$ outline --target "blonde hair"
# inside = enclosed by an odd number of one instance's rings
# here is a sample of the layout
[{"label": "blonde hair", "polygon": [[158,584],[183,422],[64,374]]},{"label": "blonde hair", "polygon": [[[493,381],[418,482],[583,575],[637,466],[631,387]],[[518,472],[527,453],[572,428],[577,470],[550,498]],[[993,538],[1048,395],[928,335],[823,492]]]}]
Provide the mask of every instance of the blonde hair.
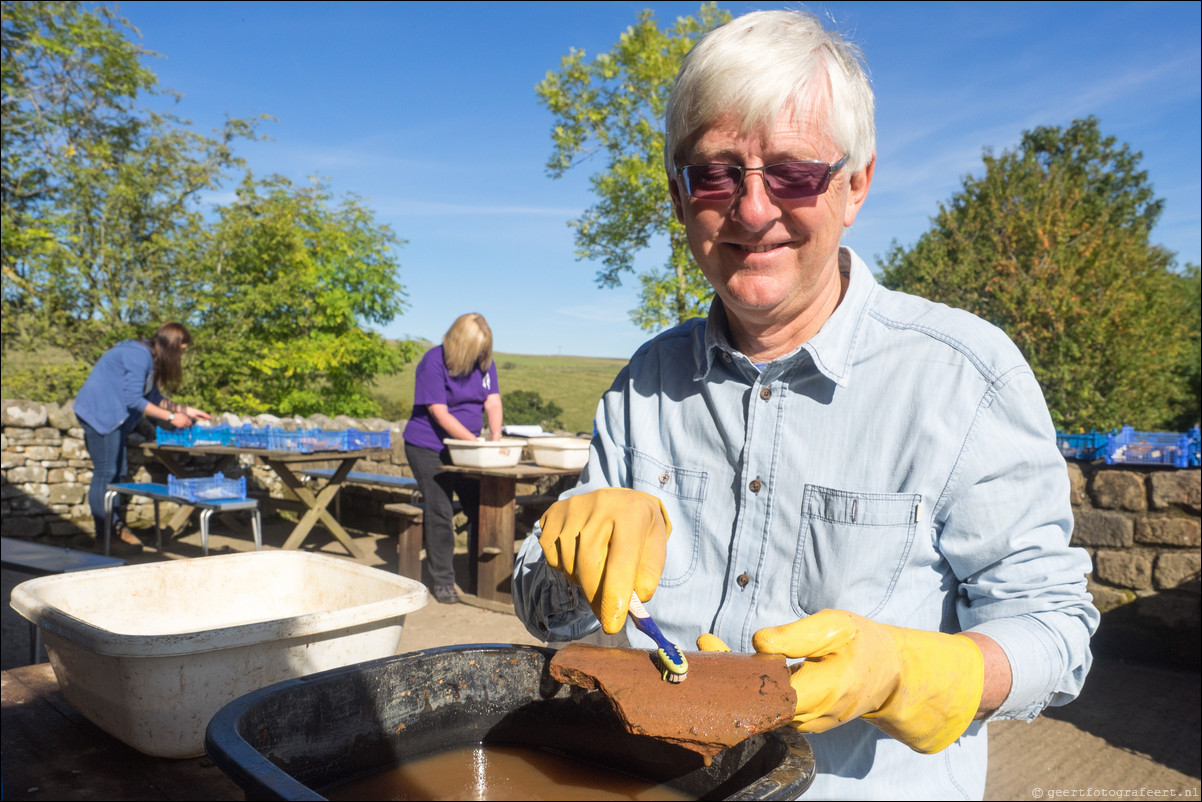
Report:
[{"label": "blonde hair", "polygon": [[705,35],[684,59],[670,97],[665,120],[665,166],[671,175],[695,135],[724,115],[734,113],[743,117],[743,134],[772,123],[789,110],[800,120],[811,119],[826,127],[825,133],[847,157],[847,171],[856,173],[867,165],[875,151],[874,96],[864,67],[862,51],[836,33],[827,31],[815,15],[801,11],[756,11],[737,18]]},{"label": "blonde hair", "polygon": [[468,313],[458,317],[445,334],[442,341],[444,362],[450,374],[457,377],[465,376],[477,367],[482,371],[487,371],[492,363],[492,336],[491,329],[482,315],[475,313]]}]

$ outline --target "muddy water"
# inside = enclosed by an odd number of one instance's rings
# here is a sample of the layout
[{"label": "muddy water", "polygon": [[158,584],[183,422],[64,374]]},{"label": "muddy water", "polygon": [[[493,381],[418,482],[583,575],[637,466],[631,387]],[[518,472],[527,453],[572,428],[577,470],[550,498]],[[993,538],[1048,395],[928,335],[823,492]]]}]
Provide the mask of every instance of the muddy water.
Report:
[{"label": "muddy water", "polygon": [[672,789],[566,757],[539,750],[517,747],[486,745],[459,748],[423,758],[320,792],[331,800],[685,800],[689,798]]}]

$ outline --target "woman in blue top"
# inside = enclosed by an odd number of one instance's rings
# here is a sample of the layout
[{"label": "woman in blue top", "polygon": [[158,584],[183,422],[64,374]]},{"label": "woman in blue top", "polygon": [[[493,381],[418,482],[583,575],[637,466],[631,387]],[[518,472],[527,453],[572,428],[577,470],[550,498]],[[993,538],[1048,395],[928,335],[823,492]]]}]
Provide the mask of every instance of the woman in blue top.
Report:
[{"label": "woman in blue top", "polygon": [[[182,354],[192,339],[183,324],[173,322],[162,325],[151,340],[125,340],[113,346],[96,363],[75,400],[74,413],[84,429],[85,443],[93,464],[93,473],[89,491],[89,502],[98,537],[104,530],[104,499],[107,485],[121,481],[128,473],[126,440],[144,414],[177,427],[186,428],[196,420],[209,420],[211,416],[203,411],[174,402],[163,396],[162,389],[174,390],[180,383]],[[111,547],[115,554],[130,554],[142,551],[142,543],[119,518],[119,498],[114,507],[113,529],[121,534]]]},{"label": "woman in blue top", "polygon": [[476,536],[479,487],[477,481],[441,469],[450,462],[449,451],[442,442],[444,438],[476,440],[483,427],[483,415],[487,413],[490,440],[500,439],[502,427],[502,404],[499,392],[496,367],[492,359],[492,333],[483,316],[472,313],[460,316],[445,334],[441,344],[425,353],[416,370],[413,411],[404,431],[406,457],[416,479],[425,504],[423,531],[435,599],[445,604],[458,602],[453,569],[454,536],[452,525],[452,494],[457,493],[469,520],[470,538],[474,542]]}]

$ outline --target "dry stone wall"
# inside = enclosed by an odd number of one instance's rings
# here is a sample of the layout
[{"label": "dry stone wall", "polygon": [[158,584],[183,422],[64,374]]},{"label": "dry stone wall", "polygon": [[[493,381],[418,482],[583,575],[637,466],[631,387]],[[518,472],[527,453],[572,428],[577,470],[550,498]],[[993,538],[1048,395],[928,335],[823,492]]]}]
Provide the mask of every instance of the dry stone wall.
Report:
[{"label": "dry stone wall", "polygon": [[[1196,666],[1199,661],[1199,633],[1202,628],[1199,573],[1202,568],[1202,477],[1201,470],[1068,462],[1075,522],[1073,542],[1089,551],[1095,566],[1088,585],[1105,617],[1094,646],[1138,658]],[[81,545],[91,537],[92,523],[86,500],[92,470],[81,432],[70,405],[63,406],[5,399],[0,410],[2,465],[2,516],[4,536]],[[353,427],[374,432],[392,428],[392,450],[383,461],[356,466],[361,471],[408,476],[399,423],[315,416],[305,420],[283,420],[269,416],[243,419],[227,416],[227,423],[334,429]],[[165,470],[136,446],[155,436],[146,421],[131,437],[129,456],[133,480],[166,482]],[[253,489],[279,497],[287,493],[273,473],[250,457],[240,465]],[[346,487],[343,508],[364,516],[390,500],[387,492]]]}]

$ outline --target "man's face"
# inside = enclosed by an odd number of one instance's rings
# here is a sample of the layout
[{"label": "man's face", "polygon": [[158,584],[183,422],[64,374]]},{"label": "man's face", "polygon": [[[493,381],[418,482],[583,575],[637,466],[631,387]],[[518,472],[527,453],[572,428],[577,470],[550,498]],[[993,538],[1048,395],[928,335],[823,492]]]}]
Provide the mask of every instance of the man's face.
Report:
[{"label": "man's face", "polygon": [[[834,174],[824,195],[792,200],[776,199],[768,190],[761,173],[745,173],[743,185],[731,200],[699,200],[686,195],[682,180],[669,177],[676,217],[685,225],[690,247],[700,268],[723,301],[728,314],[748,328],[779,325],[802,318],[819,297],[827,297],[838,282],[838,248],[843,228],[852,224],[867,195],[873,169],[871,165],[852,176],[845,168]],[[772,127],[741,134],[738,118],[725,116],[703,131],[683,156],[681,164],[728,163],[751,167],[796,160],[816,160],[832,163],[845,156],[817,126],[799,124],[791,114],[783,114]]]}]

